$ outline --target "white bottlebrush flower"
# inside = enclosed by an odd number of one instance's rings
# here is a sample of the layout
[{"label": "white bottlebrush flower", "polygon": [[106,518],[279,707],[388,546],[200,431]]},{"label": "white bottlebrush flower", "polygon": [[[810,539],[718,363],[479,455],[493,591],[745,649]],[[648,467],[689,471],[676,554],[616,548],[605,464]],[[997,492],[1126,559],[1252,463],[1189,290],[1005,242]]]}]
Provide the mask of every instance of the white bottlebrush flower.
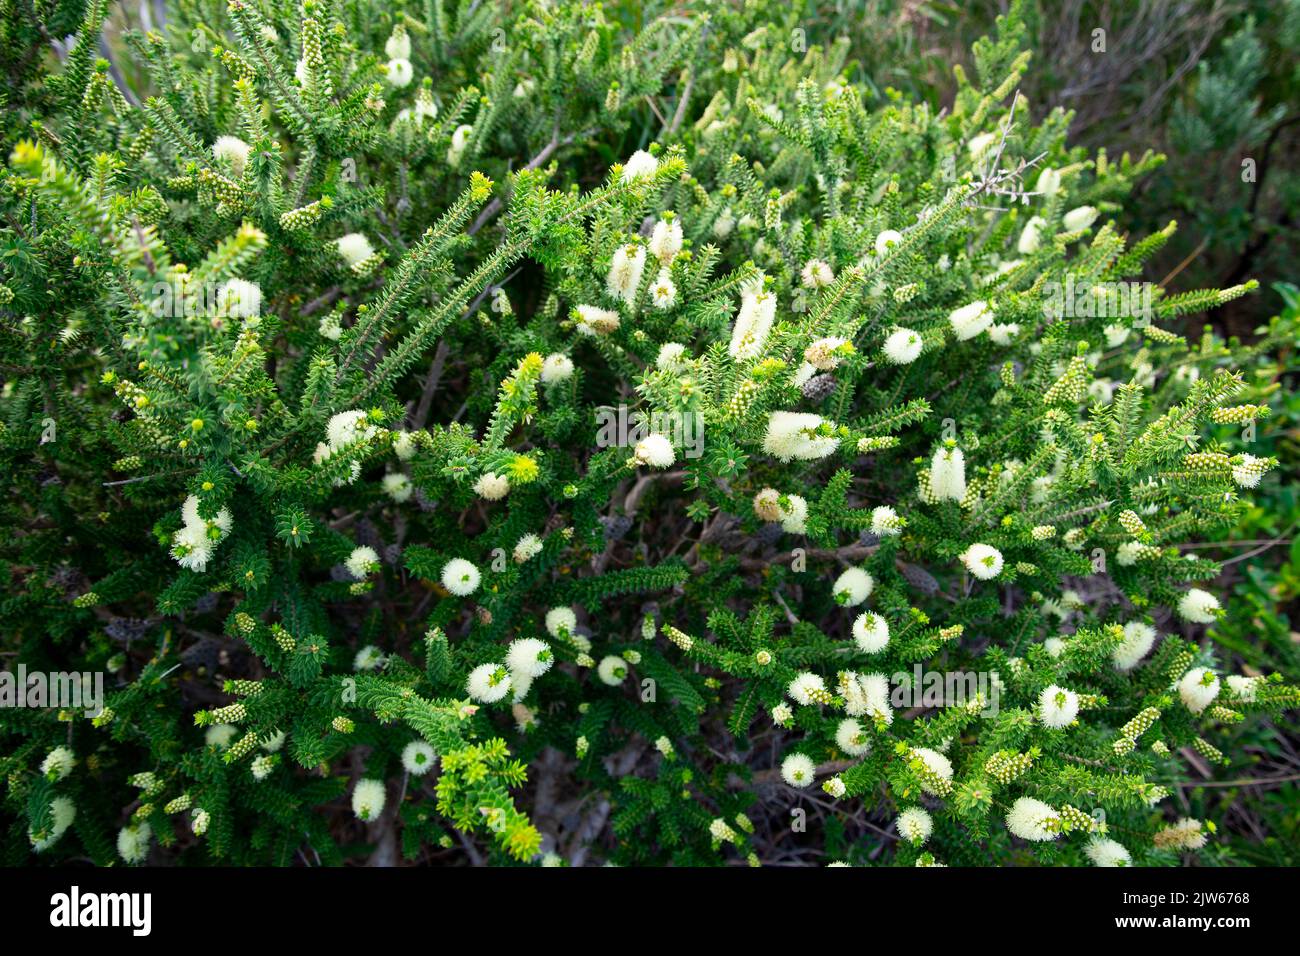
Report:
[{"label": "white bottlebrush flower", "polygon": [[494,501],[504,498],[510,492],[510,484],[507,476],[488,471],[482,474],[474,484],[473,491],[485,500]]},{"label": "white bottlebrush flower", "polygon": [[415,776],[423,776],[432,768],[437,758],[437,753],[431,745],[422,740],[415,740],[408,743],[404,748],[401,755],[401,762],[406,771]]},{"label": "white bottlebrush flower", "polygon": [[606,335],[618,330],[622,319],[616,311],[608,310],[585,304],[579,304],[574,310],[577,314],[576,329],[579,334],[592,337],[599,335]]},{"label": "white bottlebrush flower", "polygon": [[827,287],[833,283],[835,279],[832,267],[824,261],[819,259],[811,259],[805,263],[801,271],[801,281],[804,287],[811,289]]},{"label": "white bottlebrush flower", "polygon": [[1035,191],[1049,198],[1055,196],[1059,191],[1061,184],[1061,176],[1059,171],[1049,168],[1044,168],[1040,173],[1036,181]]},{"label": "white bottlebrush flower", "polygon": [[1126,567],[1134,565],[1143,554],[1146,546],[1137,541],[1125,541],[1119,545],[1116,555],[1116,560],[1119,565]]},{"label": "white bottlebrush flower", "polygon": [[417,445],[412,432],[400,431],[395,434],[393,441],[393,450],[398,459],[402,461],[408,461],[413,458],[417,450]]},{"label": "white bottlebrush flower", "polygon": [[1045,727],[1058,728],[1066,727],[1074,721],[1079,711],[1080,705],[1079,697],[1075,692],[1052,684],[1043,690],[1039,697],[1037,715]]},{"label": "white bottlebrush flower", "polygon": [[250,154],[250,145],[238,137],[224,135],[217,138],[213,144],[212,149],[213,156],[216,160],[228,163],[236,179],[242,177]]},{"label": "white bottlebrush flower", "polygon": [[[947,757],[935,750],[924,747],[916,747],[911,750],[912,756],[920,759],[930,773],[947,783],[951,783],[953,776],[953,769],[951,763]],[[925,792],[940,796],[937,790],[928,782],[922,780],[921,787]]]},{"label": "white bottlebrush flower", "polygon": [[634,449],[634,460],[639,464],[661,469],[672,465],[675,460],[676,454],[671,442],[668,438],[660,434],[650,434],[638,441]]},{"label": "white bottlebrush flower", "polygon": [[144,861],[148,853],[152,838],[152,830],[150,824],[146,822],[141,822],[137,824],[127,826],[120,830],[117,839],[117,850],[122,859],[129,864],[138,864]]},{"label": "white bottlebrush flower", "polygon": [[1103,332],[1107,347],[1112,349],[1117,348],[1127,340],[1130,334],[1130,330],[1127,326],[1119,324],[1111,324],[1104,327]]},{"label": "white bottlebrush flower", "polygon": [[978,134],[970,139],[967,144],[968,154],[972,160],[977,160],[992,146],[997,137],[994,133],[986,132]]},{"label": "white bottlebrush flower", "polygon": [[210,726],[205,732],[205,746],[213,746],[220,750],[228,749],[239,729],[231,724],[223,723]]},{"label": "white bottlebrush flower", "polygon": [[229,510],[223,507],[210,519],[203,518],[199,512],[199,498],[190,494],[182,504],[182,519],[185,525],[202,530],[208,537],[210,541],[219,540],[229,533],[233,525],[233,520]]},{"label": "white bottlebrush flower", "polygon": [[1262,679],[1255,677],[1249,677],[1241,675],[1229,675],[1225,680],[1234,696],[1239,700],[1245,702],[1255,702]]},{"label": "white bottlebrush flower", "polygon": [[814,781],[816,766],[812,759],[803,754],[795,753],[787,756],[782,762],[781,771],[782,777],[788,785],[801,789],[809,787]]},{"label": "white bottlebrush flower", "polygon": [[793,711],[788,704],[781,702],[776,705],[772,708],[770,713],[774,724],[785,727],[788,727],[793,719]]},{"label": "white bottlebrush flower", "polygon": [[1071,210],[1064,215],[1063,222],[1066,232],[1076,232],[1090,227],[1098,217],[1099,211],[1093,206],[1081,206]]},{"label": "white bottlebrush flower", "polygon": [[341,337],[343,330],[338,313],[329,313],[321,318],[318,324],[318,331],[320,335],[328,340],[337,342]]},{"label": "white bottlebrush flower", "polygon": [[871,654],[878,653],[888,645],[890,637],[888,623],[884,617],[873,612],[868,612],[859,616],[853,624],[852,631],[856,644],[863,652]]},{"label": "white bottlebrush flower", "polygon": [[920,807],[909,807],[901,812],[896,821],[896,828],[901,835],[914,845],[920,845],[926,842],[933,833],[933,822],[929,813]]},{"label": "white bottlebrush flower", "polygon": [[186,524],[173,535],[171,555],[182,567],[197,573],[204,572],[211,557],[213,543],[209,537],[205,526]]},{"label": "white bottlebrush flower", "polygon": [[426,120],[432,120],[437,118],[439,111],[438,105],[427,90],[421,90],[417,95],[414,111],[417,124],[421,124]]},{"label": "white bottlebrush flower", "polygon": [[715,842],[720,843],[729,842],[734,843],[737,839],[737,833],[721,818],[716,818],[711,823],[709,827],[710,836]]},{"label": "white bottlebrush flower", "polygon": [[671,278],[670,271],[666,268],[661,268],[651,285],[649,291],[651,304],[656,310],[665,311],[674,307],[677,302],[677,289]]},{"label": "white bottlebrush flower", "polygon": [[237,317],[237,319],[254,319],[261,314],[261,286],[241,278],[233,278],[225,281],[217,291],[217,307],[227,315]]},{"label": "white bottlebrush flower", "polygon": [[993,320],[993,312],[985,301],[977,300],[952,311],[949,316],[949,322],[958,341],[965,341],[973,338],[986,330]]},{"label": "white bottlebrush flower", "polygon": [[335,240],[335,245],[339,254],[349,266],[354,266],[373,256],[375,250],[369,239],[362,233],[350,233]]},{"label": "white bottlebrush flower", "polygon": [[354,579],[363,580],[379,566],[379,558],[377,552],[371,547],[363,545],[355,548],[345,562],[345,566]]},{"label": "white bottlebrush flower", "polygon": [[1123,867],[1130,866],[1132,862],[1130,853],[1123,845],[1111,839],[1095,836],[1085,845],[1084,852],[1092,863],[1098,867]]},{"label": "white bottlebrush flower", "polygon": [[887,229],[877,235],[874,245],[878,256],[884,257],[891,251],[891,247],[895,247],[901,243],[903,237],[897,230]]},{"label": "white bottlebrush flower", "polygon": [[1217,620],[1220,603],[1216,597],[1202,589],[1192,588],[1183,595],[1177,606],[1177,612],[1183,619],[1190,622],[1207,624],[1213,623]]},{"label": "white bottlebrush flower", "polygon": [[545,384],[555,384],[566,380],[572,376],[574,371],[574,364],[569,357],[560,353],[552,353],[544,359],[540,375],[541,381]]},{"label": "white bottlebrush flower", "polygon": [[410,38],[404,27],[399,27],[394,30],[385,43],[385,54],[392,59],[409,59],[411,52],[411,43]]},{"label": "white bottlebrush flower", "polygon": [[840,685],[841,692],[845,699],[845,710],[850,717],[867,716],[880,720],[887,725],[892,723],[893,713],[889,698],[890,694],[889,679],[883,674],[878,673],[862,674],[851,674],[844,675]]},{"label": "white bottlebrush flower", "polygon": [[844,606],[855,606],[860,604],[868,598],[874,589],[874,580],[870,574],[862,568],[851,567],[844,570],[836,580],[832,588],[832,593],[837,601]]},{"label": "white bottlebrush flower", "polygon": [[548,632],[554,637],[572,637],[576,634],[577,620],[576,614],[570,607],[554,607],[548,611],[545,617],[545,626]]},{"label": "white bottlebrush flower", "polygon": [[1016,836],[1027,841],[1044,842],[1056,840],[1060,832],[1049,827],[1058,819],[1057,811],[1050,805],[1031,797],[1020,797],[1015,802],[1007,814],[1005,820],[1008,830]]},{"label": "white bottlebrush flower", "polygon": [[837,336],[819,338],[806,347],[804,355],[806,362],[815,368],[822,371],[832,370],[838,367],[845,352],[853,350],[846,338]]},{"label": "white bottlebrush flower", "polygon": [[512,642],[507,649],[506,664],[512,675],[521,675],[531,679],[539,677],[546,673],[554,662],[554,656],[548,643],[538,638],[521,638]]},{"label": "white bottlebrush flower", "polygon": [[309,66],[304,57],[297,61],[295,68],[295,78],[301,87],[307,86],[310,76]]},{"label": "white bottlebrush flower", "polygon": [[791,379],[791,386],[800,390],[817,372],[817,368],[813,365],[807,362],[802,362]]},{"label": "white bottlebrush flower", "polygon": [[994,323],[988,327],[987,334],[994,343],[1004,347],[1011,345],[1015,337],[1019,335],[1021,329],[1019,323]]},{"label": "white bottlebrush flower", "polygon": [[683,231],[679,220],[674,217],[662,219],[656,222],[652,232],[649,244],[651,253],[663,264],[667,265],[679,254],[683,246]]},{"label": "white bottlebrush flower", "polygon": [[470,595],[478,588],[481,578],[478,568],[471,562],[462,558],[455,558],[448,561],[441,570],[441,582],[444,588],[453,595],[462,597]]},{"label": "white bottlebrush flower", "polygon": [[873,508],[871,515],[871,524],[870,529],[873,534],[882,537],[894,536],[900,534],[902,529],[902,522],[894,508],[884,505]]},{"label": "white bottlebrush flower", "polygon": [[776,295],[768,291],[750,289],[743,292],[739,309],[735,321],[729,347],[729,353],[733,359],[740,361],[756,358],[761,352],[770,332],[775,317],[777,302]]},{"label": "white bottlebrush flower", "polygon": [[624,165],[621,178],[624,183],[629,183],[652,175],[658,170],[658,160],[648,152],[638,149],[628,160]]},{"label": "white bottlebrush flower", "polygon": [[964,499],[966,492],[966,484],[964,454],[959,447],[946,445],[936,450],[931,460],[930,475],[930,485],[933,498],[937,501],[950,500],[959,502]]},{"label": "white bottlebrush flower", "polygon": [[802,496],[791,494],[785,496],[786,505],[782,506],[778,503],[780,514],[780,523],[783,530],[792,534],[801,534],[806,533],[806,521],[808,513],[808,503]]},{"label": "white bottlebrush flower", "polygon": [[413,67],[409,60],[401,58],[396,58],[388,60],[386,77],[389,84],[396,88],[403,88],[409,85],[413,79]]},{"label": "white bottlebrush flower", "polygon": [[1130,621],[1123,626],[1123,641],[1112,653],[1112,659],[1117,670],[1126,671],[1133,669],[1152,648],[1157,638],[1157,630],[1149,624],[1139,621]]},{"label": "white bottlebrush flower", "polygon": [[524,563],[541,553],[544,548],[543,542],[536,534],[528,533],[520,537],[515,544],[512,555],[516,563]]},{"label": "white bottlebrush flower", "polygon": [[716,239],[723,240],[727,238],[734,230],[736,225],[736,220],[729,207],[723,210],[714,222],[711,232]]},{"label": "white bottlebrush flower", "polygon": [[60,781],[64,779],[70,774],[76,763],[76,757],[72,750],[65,746],[60,746],[51,750],[42,761],[41,768],[41,773],[49,779],[55,781]]},{"label": "white bottlebrush flower", "polygon": [[819,434],[825,420],[817,414],[785,411],[776,411],[770,415],[763,443],[763,450],[784,462],[795,460],[816,460],[832,454],[839,445],[839,437]]},{"label": "white bottlebrush flower", "polygon": [[282,730],[277,730],[272,736],[265,741],[261,743],[261,747],[269,753],[274,753],[279,751],[283,746],[287,738],[286,732]]},{"label": "white bottlebrush flower", "polygon": [[1199,667],[1190,670],[1178,681],[1177,688],[1182,702],[1193,713],[1200,714],[1211,704],[1220,692],[1220,680],[1209,668]]},{"label": "white bottlebrush flower", "polygon": [[326,427],[327,442],[331,453],[335,452],[371,437],[376,429],[368,423],[367,413],[362,410],[351,410],[335,414],[329,420]]},{"label": "white bottlebrush flower", "polygon": [[462,156],[469,143],[469,138],[473,131],[473,126],[468,124],[461,124],[453,132],[446,156],[448,165],[454,167],[459,165]]},{"label": "white bottlebrush flower", "polygon": [[1249,454],[1242,454],[1240,463],[1234,466],[1232,470],[1232,476],[1235,483],[1239,486],[1245,488],[1254,488],[1258,486],[1267,469],[1265,460]]},{"label": "white bottlebrush flower", "polygon": [[997,576],[1003,568],[1003,556],[998,550],[986,544],[976,543],[968,547],[960,557],[967,570],[975,577],[982,580],[989,580]]},{"label": "white bottlebrush flower", "polygon": [[612,258],[606,282],[606,291],[612,297],[620,299],[630,305],[634,303],[640,284],[646,260],[646,248],[639,243],[628,243],[619,245]]},{"label": "white bottlebrush flower", "polygon": [[49,808],[51,820],[49,829],[39,837],[29,828],[28,835],[34,851],[40,853],[56,843],[68,829],[76,816],[76,807],[72,800],[64,796],[56,796],[50,802]]},{"label": "white bottlebrush flower", "polygon": [[661,346],[656,357],[656,367],[662,370],[675,373],[681,371],[686,364],[686,346],[676,342],[668,342]]},{"label": "white bottlebrush flower", "polygon": [[509,672],[499,664],[487,663],[474,668],[467,677],[466,692],[472,699],[485,703],[492,703],[500,700],[508,694],[512,685]]},{"label": "white bottlebrush flower", "polygon": [[752,504],[755,515],[765,521],[772,522],[781,520],[782,516],[781,495],[775,488],[765,487],[755,494]]},{"label": "white bottlebrush flower", "polygon": [[358,651],[354,658],[353,666],[355,671],[374,671],[383,665],[385,659],[382,651],[376,645],[366,645]]},{"label": "white bottlebrush flower", "polygon": [[871,743],[861,724],[855,718],[845,718],[838,723],[835,737],[837,746],[843,751],[851,756],[862,756],[871,750]]},{"label": "white bottlebrush flower", "polygon": [[1041,240],[1041,231],[1045,224],[1045,220],[1038,216],[1033,216],[1027,222],[1020,235],[1017,246],[1018,252],[1024,255],[1031,255],[1039,249]]},{"label": "white bottlebrush flower", "polygon": [[910,364],[920,355],[923,349],[923,340],[919,333],[905,328],[896,328],[886,339],[883,346],[883,350],[886,357],[891,363],[901,365]]},{"label": "white bottlebrush flower", "polygon": [[510,682],[510,689],[513,693],[512,700],[514,704],[519,704],[526,698],[531,689],[533,682],[533,678],[521,673],[511,672],[509,676]]},{"label": "white bottlebrush flower", "polygon": [[413,486],[408,476],[399,472],[386,474],[382,480],[381,487],[385,494],[397,503],[404,503],[410,499],[414,491]]},{"label": "white bottlebrush flower", "polygon": [[276,758],[268,754],[256,756],[249,764],[251,774],[255,781],[260,781],[264,780],[273,772],[276,762]]},{"label": "white bottlebrush flower", "polygon": [[801,705],[811,705],[819,702],[818,698],[827,695],[825,684],[821,677],[811,672],[802,672],[791,681],[787,688],[787,695]]},{"label": "white bottlebrush flower", "polygon": [[371,778],[360,778],[354,786],[351,801],[352,810],[357,818],[363,821],[370,822],[375,820],[382,814],[386,801],[386,789],[383,781]]},{"label": "white bottlebrush flower", "polygon": [[1207,841],[1202,821],[1191,818],[1182,818],[1176,823],[1157,832],[1153,840],[1156,847],[1164,849],[1181,850],[1199,849],[1205,845]]},{"label": "white bottlebrush flower", "polygon": [[517,730],[522,733],[526,733],[539,724],[536,710],[516,701],[511,707]]},{"label": "white bottlebrush flower", "polygon": [[597,675],[602,682],[609,686],[618,686],[624,682],[628,674],[628,666],[625,659],[616,655],[606,655],[599,663],[597,667]]}]

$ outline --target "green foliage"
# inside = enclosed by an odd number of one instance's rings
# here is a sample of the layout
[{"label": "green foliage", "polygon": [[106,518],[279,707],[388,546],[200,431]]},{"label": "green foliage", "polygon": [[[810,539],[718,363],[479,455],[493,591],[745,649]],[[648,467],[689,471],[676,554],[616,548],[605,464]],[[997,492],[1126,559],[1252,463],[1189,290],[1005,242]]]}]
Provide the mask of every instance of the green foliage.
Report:
[{"label": "green foliage", "polygon": [[[1193,757],[1238,766],[1241,734],[1298,703],[1294,672],[1228,676],[1231,616],[1211,605],[1220,564],[1183,546],[1238,523],[1250,507],[1238,490],[1276,482],[1280,455],[1252,444],[1273,409],[1298,317],[1288,310],[1248,345],[1174,324],[1255,291],[1256,283],[1176,293],[1135,280],[1176,228],[1131,238],[1122,224],[1128,193],[1163,157],[1090,155],[1066,142],[1063,111],[1034,119],[1017,86],[1032,67],[1018,4],[979,45],[948,109],[850,83],[849,44],[805,34],[797,5],[645,6],[635,27],[590,5],[234,1],[126,40],[130,69],[92,60],[104,5],[88,5],[77,44],[52,76],[36,58],[14,71],[19,113],[4,128],[0,451],[11,492],[0,506],[4,648],[31,670],[107,672],[105,710],[0,710],[6,857],[259,864],[481,860],[696,865],[832,858],[855,863],[1097,862],[1117,839],[1132,863],[1168,865],[1206,841],[1214,821],[1181,821],[1165,800]],[[30,50],[40,37],[12,29],[2,42]],[[925,836],[895,818],[925,807]]]}]

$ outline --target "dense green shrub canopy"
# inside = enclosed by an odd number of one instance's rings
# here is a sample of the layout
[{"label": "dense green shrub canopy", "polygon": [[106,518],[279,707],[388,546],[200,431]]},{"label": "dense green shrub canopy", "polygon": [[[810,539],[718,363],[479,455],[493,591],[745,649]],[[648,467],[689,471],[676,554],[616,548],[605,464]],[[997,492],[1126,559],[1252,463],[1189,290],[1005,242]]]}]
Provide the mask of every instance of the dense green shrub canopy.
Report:
[{"label": "dense green shrub canopy", "polygon": [[[34,671],[107,673],[103,711],[0,709],[7,859],[272,863],[371,861],[759,864],[791,838],[805,863],[1167,865],[1214,841],[1214,827],[1169,796],[1189,761],[1217,763],[1224,728],[1296,705],[1298,692],[1275,674],[1239,674],[1202,639],[1224,609],[1216,562],[1179,549],[1196,535],[1228,531],[1276,460],[1251,453],[1255,424],[1271,412],[1278,343],[1295,341],[1295,320],[1277,320],[1251,344],[1185,335],[1185,320],[1255,288],[1173,292],[1143,282],[1142,265],[1174,232],[1128,236],[1122,215],[1131,186],[1162,157],[1087,155],[1066,142],[1067,114],[1036,115],[1017,88],[1031,61],[1016,13],[973,50],[976,69],[945,109],[850,83],[849,45],[782,3],[633,5],[247,0],[180,4],[164,28],[127,34],[111,62],[97,59],[105,2],[40,4],[42,24],[5,13],[4,56],[11,83],[0,188],[0,452],[6,477],[0,557],[4,658]],[[59,58],[23,53],[73,31]]]}]

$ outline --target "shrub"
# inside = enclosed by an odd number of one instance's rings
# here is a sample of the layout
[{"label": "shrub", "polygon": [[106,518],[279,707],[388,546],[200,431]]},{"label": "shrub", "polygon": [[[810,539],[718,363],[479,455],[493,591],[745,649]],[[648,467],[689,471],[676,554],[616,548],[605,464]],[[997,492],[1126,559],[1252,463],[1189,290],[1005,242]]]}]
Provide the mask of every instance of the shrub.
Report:
[{"label": "shrub", "polygon": [[[4,205],[3,339],[4,634],[29,670],[109,672],[103,712],[1,711],[9,858],[264,863],[424,860],[662,863],[803,862],[1172,864],[1213,838],[1214,821],[1186,818],[1167,799],[1189,760],[1231,763],[1222,729],[1296,704],[1297,691],[1278,676],[1232,675],[1203,634],[1224,613],[1212,587],[1219,565],[1178,548],[1199,531],[1231,526],[1276,460],[1249,454],[1253,426],[1277,398],[1275,345],[1295,339],[1295,315],[1277,319],[1253,344],[1183,336],[1180,322],[1255,288],[1172,292],[1140,282],[1142,265],[1175,230],[1130,239],[1120,225],[1127,191],[1162,158],[1089,156],[1067,144],[1060,110],[1034,121],[1016,89],[1031,60],[1015,12],[974,49],[976,68],[946,110],[848,84],[847,42],[807,35],[789,4],[611,9],[576,4],[363,4],[240,0],[126,41],[134,66],[93,59],[105,4],[93,0],[58,72],[16,55]],[[28,27],[6,35],[14,51],[39,41]]]}]

